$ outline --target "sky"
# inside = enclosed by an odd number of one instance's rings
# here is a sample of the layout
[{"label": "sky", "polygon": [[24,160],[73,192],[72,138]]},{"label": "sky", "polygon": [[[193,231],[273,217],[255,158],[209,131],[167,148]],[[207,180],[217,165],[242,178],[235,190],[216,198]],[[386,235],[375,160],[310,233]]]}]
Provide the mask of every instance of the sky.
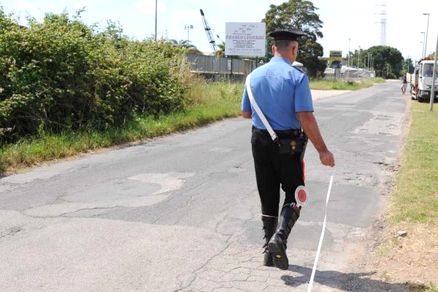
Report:
[{"label": "sky", "polygon": [[[29,16],[41,21],[47,12],[59,13],[66,12],[73,15],[78,9],[85,8],[82,18],[86,24],[96,24],[103,29],[108,20],[118,22],[123,29],[123,33],[132,39],[143,39],[153,37],[155,30],[155,1],[158,3],[157,32],[158,38],[181,40],[189,40],[202,52],[212,52],[204,28],[199,10],[203,9],[206,19],[214,34],[225,40],[225,23],[230,22],[260,22],[271,4],[278,5],[287,0],[223,0],[217,1],[193,0],[70,0],[0,0],[0,4],[6,13],[11,13],[21,24],[25,25]],[[345,56],[349,50],[366,49],[372,46],[382,44],[382,19],[386,11],[386,45],[397,48],[405,58],[419,60],[422,55],[425,36],[427,30],[427,54],[434,52],[436,47],[438,31],[438,0],[311,0],[323,24],[322,31],[324,37],[317,40],[324,47],[324,56],[328,56],[330,50],[340,50]],[[193,29],[184,29],[193,25]],[[422,13],[430,13],[429,17]]]}]

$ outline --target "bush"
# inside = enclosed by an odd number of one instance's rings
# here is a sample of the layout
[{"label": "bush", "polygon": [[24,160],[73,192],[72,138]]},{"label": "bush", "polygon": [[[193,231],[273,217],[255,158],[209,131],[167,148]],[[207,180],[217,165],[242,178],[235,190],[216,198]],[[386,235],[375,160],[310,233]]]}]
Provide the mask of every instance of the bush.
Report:
[{"label": "bush", "polygon": [[68,129],[79,130],[104,130],[110,127],[122,126],[138,114],[148,114],[156,116],[174,111],[183,110],[188,101],[184,97],[189,84],[187,78],[190,73],[181,52],[166,43],[147,41],[134,41],[122,36],[121,30],[111,23],[104,32],[97,32],[95,27],[88,26],[81,22],[79,14],[72,18],[65,14],[47,14],[41,24],[30,18],[28,27],[21,27],[0,9],[0,142],[11,142],[25,136],[34,136],[45,132],[58,133]]}]

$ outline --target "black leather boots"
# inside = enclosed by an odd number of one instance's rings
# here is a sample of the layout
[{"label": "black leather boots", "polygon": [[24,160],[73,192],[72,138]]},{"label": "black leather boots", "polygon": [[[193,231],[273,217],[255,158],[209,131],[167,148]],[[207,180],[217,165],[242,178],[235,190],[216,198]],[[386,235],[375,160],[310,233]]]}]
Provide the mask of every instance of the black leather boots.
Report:
[{"label": "black leather boots", "polygon": [[264,233],[265,243],[263,247],[265,249],[264,252],[264,260],[263,262],[264,266],[274,266],[272,254],[267,250],[267,246],[269,241],[275,232],[277,227],[278,217],[262,216],[263,227]]},{"label": "black leather boots", "polygon": [[287,243],[287,239],[295,223],[298,219],[300,214],[300,208],[294,203],[284,206],[281,212],[279,225],[277,230],[269,241],[267,245],[267,251],[271,254],[273,258],[273,262],[276,267],[283,270],[287,270],[289,265],[288,259],[286,253]]}]

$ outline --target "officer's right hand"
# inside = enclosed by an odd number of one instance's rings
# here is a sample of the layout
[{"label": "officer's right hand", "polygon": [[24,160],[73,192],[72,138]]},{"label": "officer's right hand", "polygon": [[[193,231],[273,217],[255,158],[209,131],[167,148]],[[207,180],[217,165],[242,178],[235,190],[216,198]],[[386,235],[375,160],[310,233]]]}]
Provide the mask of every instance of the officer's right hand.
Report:
[{"label": "officer's right hand", "polygon": [[335,164],[335,160],[333,155],[330,151],[326,150],[327,151],[321,151],[319,154],[321,163],[326,166],[331,166],[332,168]]}]

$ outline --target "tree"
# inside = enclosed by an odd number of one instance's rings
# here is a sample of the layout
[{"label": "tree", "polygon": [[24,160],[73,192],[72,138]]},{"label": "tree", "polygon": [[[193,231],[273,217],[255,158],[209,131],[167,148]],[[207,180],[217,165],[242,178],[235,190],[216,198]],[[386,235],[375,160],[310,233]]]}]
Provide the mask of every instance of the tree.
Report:
[{"label": "tree", "polygon": [[[323,48],[316,40],[323,37],[323,35],[320,29],[323,23],[315,12],[318,8],[315,7],[311,1],[301,0],[291,0],[277,6],[272,4],[266,14],[264,19],[262,21],[266,23],[266,29],[268,34],[278,29],[299,29],[305,32],[306,36],[301,37],[299,41],[300,49],[297,61],[302,62],[307,69],[310,76],[315,77],[322,74],[325,71],[326,63],[318,58],[323,56]],[[268,48],[272,47],[272,40],[268,40]],[[267,58],[273,57],[272,56],[269,48],[268,51]]]},{"label": "tree", "polygon": [[410,58],[408,58],[404,61],[403,66],[404,73],[413,73],[414,69],[414,67],[413,60]]},{"label": "tree", "polygon": [[174,39],[171,39],[166,42],[168,42],[173,46],[179,48],[184,52],[190,54],[202,54],[192,43],[191,41],[187,40],[182,40],[178,41]]},{"label": "tree", "polygon": [[398,49],[388,46],[374,46],[362,52],[362,54],[371,54],[373,61],[373,66],[377,76],[382,77],[386,79],[396,78],[400,77],[402,73],[403,63],[403,58],[401,53]]},{"label": "tree", "polygon": [[225,43],[220,43],[222,44],[218,44],[218,49],[219,50],[215,51],[214,55],[219,58],[225,56]]}]

